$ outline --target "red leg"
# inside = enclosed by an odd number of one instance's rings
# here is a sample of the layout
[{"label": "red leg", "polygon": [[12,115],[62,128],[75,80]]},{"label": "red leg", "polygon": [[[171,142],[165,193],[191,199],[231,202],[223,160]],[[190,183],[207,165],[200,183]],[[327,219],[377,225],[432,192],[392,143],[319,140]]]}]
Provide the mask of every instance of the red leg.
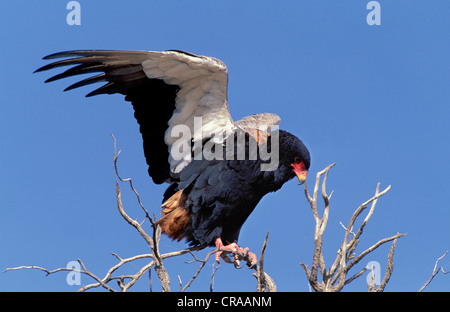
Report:
[{"label": "red leg", "polygon": [[[226,263],[233,263],[238,268],[242,259],[246,261],[248,266],[252,267],[257,265],[257,259],[255,253],[249,252],[249,248],[243,248],[239,247],[236,243],[232,243],[227,245],[224,245],[221,238],[217,238],[215,242],[216,247],[218,250],[215,255],[216,262],[220,263],[220,256]],[[234,256],[234,261],[232,261],[226,254],[231,252]]]}]

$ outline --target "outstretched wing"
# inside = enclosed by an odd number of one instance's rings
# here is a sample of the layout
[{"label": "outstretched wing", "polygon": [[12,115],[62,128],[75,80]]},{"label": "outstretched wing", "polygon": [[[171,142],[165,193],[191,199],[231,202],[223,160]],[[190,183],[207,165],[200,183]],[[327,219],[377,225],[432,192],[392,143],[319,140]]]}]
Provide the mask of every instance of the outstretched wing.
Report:
[{"label": "outstretched wing", "polygon": [[[110,94],[119,93],[125,95],[125,100],[132,102],[143,139],[144,153],[149,169],[149,173],[155,183],[177,181],[180,173],[191,161],[192,151],[186,151],[177,157],[171,152],[180,146],[197,147],[196,141],[202,143],[218,134],[234,132],[237,126],[255,137],[259,144],[267,138],[267,127],[277,125],[281,119],[275,114],[259,114],[246,117],[234,124],[228,110],[227,94],[228,70],[218,58],[200,56],[181,51],[173,50],[161,52],[137,51],[80,50],[56,53],[43,58],[46,60],[62,58],[64,59],[41,67],[36,72],[67,66],[73,66],[62,73],[45,80],[48,82],[81,74],[98,73],[93,76],[70,85],[64,91],[99,82],[107,82],[102,86],[87,94],[87,97],[102,94]],[[189,135],[179,135],[180,125],[187,129]],[[215,141],[221,143],[220,138]]]},{"label": "outstretched wing", "polygon": [[[143,139],[145,156],[149,167],[149,173],[156,184],[171,181],[177,178],[178,174],[190,161],[191,152],[185,153],[185,157],[176,159],[169,154],[174,143],[186,140],[185,146],[191,146],[194,141],[210,138],[214,132],[223,132],[235,128],[229,112],[227,100],[227,85],[228,75],[226,66],[218,59],[196,55],[180,51],[151,52],[143,51],[113,51],[91,50],[89,51],[72,51],[56,53],[43,58],[47,59],[64,58],[64,59],[39,68],[37,72],[64,66],[74,66],[69,69],[47,80],[46,82],[86,73],[100,73],[69,86],[65,91],[98,82],[107,82],[103,86],[91,92],[87,96],[118,93],[126,95],[125,99],[132,102]],[[180,136],[172,131],[178,125],[185,125],[190,131],[190,136]],[[201,117],[201,127],[194,127],[194,117]]]}]

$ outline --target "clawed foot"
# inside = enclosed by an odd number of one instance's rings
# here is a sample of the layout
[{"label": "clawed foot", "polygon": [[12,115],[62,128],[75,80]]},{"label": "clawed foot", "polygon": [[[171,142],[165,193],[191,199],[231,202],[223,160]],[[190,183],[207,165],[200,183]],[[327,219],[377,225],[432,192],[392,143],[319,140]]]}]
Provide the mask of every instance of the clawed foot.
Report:
[{"label": "clawed foot", "polygon": [[[218,264],[221,258],[228,263],[233,263],[236,268],[241,268],[240,263],[241,260],[246,260],[248,268],[253,268],[257,266],[257,259],[255,253],[249,252],[249,248],[243,248],[239,247],[236,243],[232,243],[228,245],[224,245],[221,238],[217,238],[216,242],[215,242],[217,250],[218,250],[215,255],[215,259]],[[233,260],[226,255],[231,252],[233,255]]]}]

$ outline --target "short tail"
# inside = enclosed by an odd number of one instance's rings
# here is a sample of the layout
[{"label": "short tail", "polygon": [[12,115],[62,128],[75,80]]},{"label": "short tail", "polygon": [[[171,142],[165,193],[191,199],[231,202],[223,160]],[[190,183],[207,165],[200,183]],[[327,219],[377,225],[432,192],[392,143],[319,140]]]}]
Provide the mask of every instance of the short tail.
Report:
[{"label": "short tail", "polygon": [[161,226],[162,233],[166,233],[171,239],[179,241],[185,237],[184,230],[189,220],[189,215],[188,211],[185,207],[186,196],[183,192],[183,190],[179,190],[161,205],[163,209],[161,213],[164,214],[160,219],[155,222],[155,224]]}]

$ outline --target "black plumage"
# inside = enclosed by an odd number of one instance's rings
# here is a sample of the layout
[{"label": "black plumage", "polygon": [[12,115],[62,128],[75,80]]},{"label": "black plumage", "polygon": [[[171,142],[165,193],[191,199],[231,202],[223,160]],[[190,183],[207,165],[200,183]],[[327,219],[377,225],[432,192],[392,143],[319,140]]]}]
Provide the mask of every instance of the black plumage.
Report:
[{"label": "black plumage", "polygon": [[[263,196],[270,192],[274,192],[281,188],[284,183],[295,177],[291,164],[296,155],[306,162],[308,169],[310,159],[308,151],[302,142],[295,136],[283,130],[279,130],[279,146],[281,153],[278,169],[274,171],[261,171],[260,166],[263,161],[259,158],[255,160],[232,160],[214,161],[200,160],[191,162],[181,174],[177,189],[184,189],[187,196],[184,208],[188,210],[189,220],[186,226],[181,230],[180,237],[184,237],[193,245],[214,245],[217,237],[228,243],[237,242],[241,228],[246,220]],[[249,150],[249,143],[254,138],[248,137],[245,150]]]},{"label": "black plumage", "polygon": [[152,79],[147,79],[138,86],[126,91],[126,95],[125,100],[131,102],[135,111],[134,115],[139,125],[143,140],[143,148],[148,167],[148,173],[152,178],[154,183],[159,184],[172,180],[170,177],[170,170],[168,162],[169,155],[169,151],[164,141],[164,135],[168,127],[168,122],[175,108],[175,98],[179,88],[178,86],[165,84],[162,80]]},{"label": "black plumage", "polygon": [[[107,83],[86,96],[119,93],[125,95],[125,100],[132,103],[143,140],[143,146],[149,174],[155,183],[171,183],[164,195],[162,216],[157,222],[165,233],[174,239],[185,239],[192,245],[215,245],[222,248],[222,242],[229,244],[237,241],[243,224],[264,195],[277,190],[286,182],[296,176],[303,182],[310,165],[310,156],[307,148],[297,137],[283,130],[266,131],[264,127],[279,124],[279,117],[272,114],[256,114],[233,123],[229,114],[226,96],[227,80],[227,70],[224,64],[216,59],[175,50],[162,52],[128,51],[71,51],[52,54],[43,59],[69,58],[40,67],[37,72],[64,66],[74,66],[51,78],[47,82],[85,73],[101,73],[68,86],[67,90],[98,82]],[[203,117],[206,121],[202,128],[201,147],[214,139],[213,130],[231,130],[231,137],[235,139],[242,134],[245,138],[245,159],[239,158],[238,144],[234,144],[233,158],[223,159],[191,159],[187,156],[180,160],[175,159],[171,153],[173,142],[166,134],[177,125],[184,122],[193,130],[193,117]],[[279,160],[276,170],[263,171],[260,166],[269,161],[259,156],[262,149],[268,151],[275,148],[279,149]],[[220,141],[218,146],[226,152],[228,141]],[[188,145],[196,146],[195,133]],[[275,147],[272,137],[279,138]],[[259,155],[255,159],[249,155]]]}]

